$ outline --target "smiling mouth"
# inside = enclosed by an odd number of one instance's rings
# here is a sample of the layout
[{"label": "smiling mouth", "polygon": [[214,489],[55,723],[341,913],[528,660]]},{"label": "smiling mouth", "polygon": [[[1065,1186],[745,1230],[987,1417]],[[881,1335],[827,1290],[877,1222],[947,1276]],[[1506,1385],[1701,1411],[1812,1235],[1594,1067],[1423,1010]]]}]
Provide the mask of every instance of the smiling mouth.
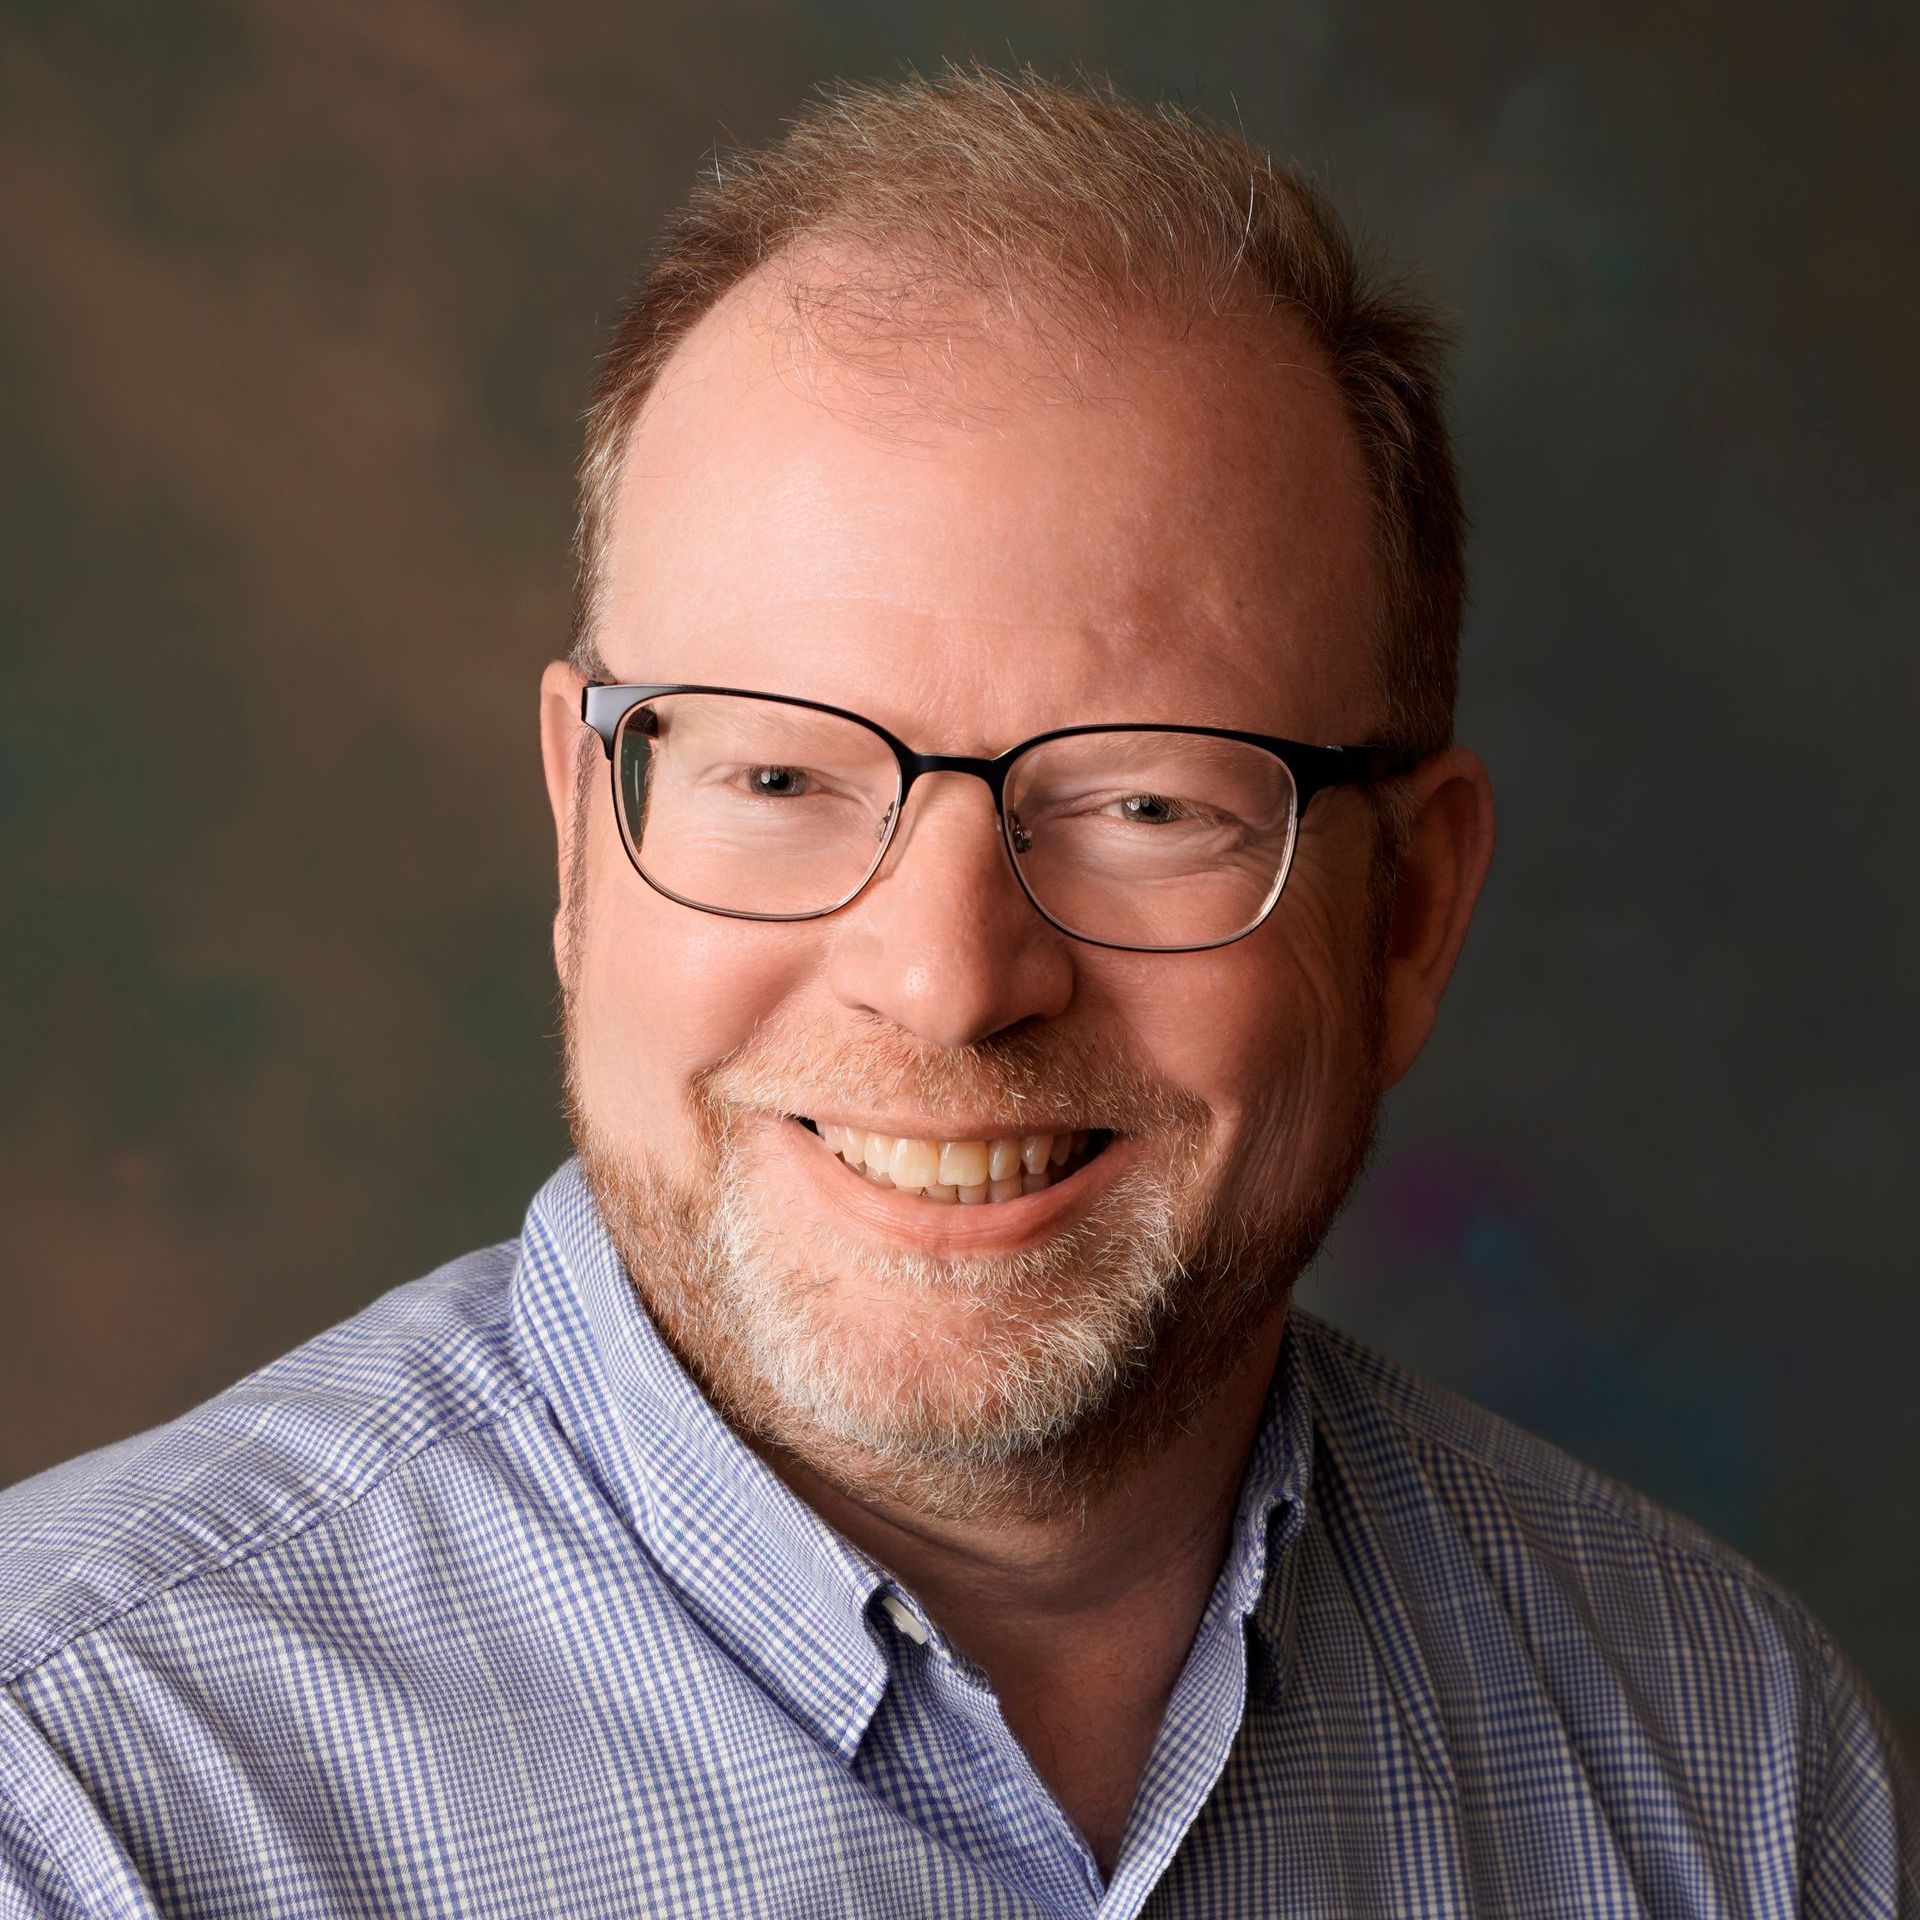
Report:
[{"label": "smiling mouth", "polygon": [[972,1205],[1003,1204],[1066,1182],[1099,1155],[1116,1136],[1107,1128],[1006,1135],[988,1139],[946,1141],[872,1133],[848,1125],[797,1116],[788,1116],[813,1135],[850,1171],[874,1184],[936,1203]]}]

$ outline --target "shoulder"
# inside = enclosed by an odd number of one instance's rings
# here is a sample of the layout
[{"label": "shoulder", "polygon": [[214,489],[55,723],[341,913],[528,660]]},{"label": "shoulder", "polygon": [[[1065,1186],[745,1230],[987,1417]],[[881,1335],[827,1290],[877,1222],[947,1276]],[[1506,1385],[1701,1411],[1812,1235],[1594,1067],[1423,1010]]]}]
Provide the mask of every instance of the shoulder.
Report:
[{"label": "shoulder", "polygon": [[1296,1314],[1319,1426],[1357,1481],[1386,1495],[1393,1487],[1429,1525],[1442,1527],[1494,1573],[1511,1566],[1515,1552],[1549,1568],[1559,1584],[1605,1594],[1637,1613],[1627,1597],[1659,1587],[1716,1590],[1751,1616],[1753,1631],[1810,1661],[1825,1653],[1826,1635],[1801,1601],[1739,1552],[1678,1512],[1581,1461],[1536,1434],[1418,1375],[1313,1315]]},{"label": "shoulder", "polygon": [[1719,1855],[1733,1880],[1774,1870],[1797,1876],[1809,1915],[1891,1910],[1892,1889],[1920,1897],[1920,1802],[1889,1720],[1867,1684],[1800,1599],[1706,1529],[1501,1417],[1421,1378],[1311,1315],[1296,1315],[1299,1360],[1313,1412],[1312,1501],[1321,1538],[1414,1699],[1427,1699],[1458,1763],[1524,1751],[1543,1761],[1560,1747],[1621,1831],[1658,1853],[1675,1832]]},{"label": "shoulder", "polygon": [[78,1637],[205,1573],[264,1552],[350,1506],[404,1463],[451,1436],[489,1424],[531,1395],[513,1359],[507,1320],[518,1245],[510,1241],[469,1253],[386,1294],[361,1311],[171,1422],[65,1463],[0,1493],[0,1686],[7,1685]]}]

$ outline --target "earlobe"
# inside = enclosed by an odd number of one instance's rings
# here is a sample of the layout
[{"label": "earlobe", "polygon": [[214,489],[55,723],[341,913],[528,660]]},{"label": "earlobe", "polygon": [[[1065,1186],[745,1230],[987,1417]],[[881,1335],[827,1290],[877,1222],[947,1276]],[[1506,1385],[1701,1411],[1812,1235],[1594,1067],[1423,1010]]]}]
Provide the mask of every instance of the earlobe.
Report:
[{"label": "earlobe", "polygon": [[1494,820],[1490,784],[1480,757],[1465,748],[1450,748],[1422,763],[1408,778],[1414,817],[1398,862],[1393,913],[1386,954],[1383,1081],[1389,1087],[1403,1077],[1423,1049],[1435,1023],[1440,1003],[1461,950],[1493,856]]}]

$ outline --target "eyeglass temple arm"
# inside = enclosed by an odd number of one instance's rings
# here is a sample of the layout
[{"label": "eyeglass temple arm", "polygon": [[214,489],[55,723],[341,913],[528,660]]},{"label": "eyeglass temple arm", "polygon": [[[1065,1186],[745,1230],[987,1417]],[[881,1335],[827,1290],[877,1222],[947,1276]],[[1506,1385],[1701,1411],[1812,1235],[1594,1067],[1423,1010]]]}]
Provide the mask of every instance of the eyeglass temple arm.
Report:
[{"label": "eyeglass temple arm", "polygon": [[641,700],[674,690],[668,685],[623,685],[589,682],[581,690],[581,719],[599,736],[606,757],[611,761],[619,721],[626,709]]},{"label": "eyeglass temple arm", "polygon": [[1289,748],[1284,754],[1294,778],[1297,808],[1303,813],[1313,797],[1324,789],[1345,784],[1369,784],[1403,774],[1419,763],[1419,756],[1385,748],[1362,746],[1326,746],[1305,749]]}]

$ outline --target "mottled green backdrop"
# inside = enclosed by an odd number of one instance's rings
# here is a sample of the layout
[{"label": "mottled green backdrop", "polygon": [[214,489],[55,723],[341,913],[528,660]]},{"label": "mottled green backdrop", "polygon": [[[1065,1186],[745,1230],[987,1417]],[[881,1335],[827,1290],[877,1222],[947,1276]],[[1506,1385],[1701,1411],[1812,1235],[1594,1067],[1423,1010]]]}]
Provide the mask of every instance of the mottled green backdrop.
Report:
[{"label": "mottled green backdrop", "polygon": [[600,327],[711,142],[765,137],[817,80],[964,55],[1087,63],[1215,112],[1302,163],[1459,316],[1458,438],[1477,535],[1461,731],[1486,753],[1503,809],[1501,853],[1440,1036],[1395,1103],[1384,1153],[1305,1297],[1392,1351],[1693,1514],[1806,1595],[1899,1713],[1920,1718],[1920,1297],[1909,1215],[1916,1145],[1915,532],[1920,266],[1912,160],[1913,10],[1766,0],[1725,6],[1397,0],[921,6],[837,0],[541,7],[417,0],[15,2],[0,17],[0,991],[0,1482],[164,1417],[430,1265],[516,1230],[526,1198],[561,1156],[548,943],[552,847],[534,740],[536,673],[563,641],[574,429]]}]

